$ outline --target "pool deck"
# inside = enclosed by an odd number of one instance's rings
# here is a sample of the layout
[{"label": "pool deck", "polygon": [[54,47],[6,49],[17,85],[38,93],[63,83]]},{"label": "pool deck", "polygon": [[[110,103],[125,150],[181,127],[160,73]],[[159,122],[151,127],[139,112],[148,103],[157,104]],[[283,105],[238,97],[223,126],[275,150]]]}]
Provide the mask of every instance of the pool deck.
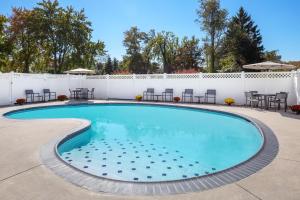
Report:
[{"label": "pool deck", "polygon": [[[261,121],[271,128],[277,137],[279,144],[279,151],[277,156],[271,164],[254,174],[237,182],[213,189],[205,191],[182,194],[158,196],[123,196],[104,193],[95,193],[74,185],[66,181],[62,178],[56,175],[42,164],[40,157],[40,150],[43,145],[46,144],[54,138],[62,135],[69,131],[81,126],[83,122],[81,120],[71,119],[65,120],[61,119],[53,120],[13,120],[0,117],[0,200],[25,199],[109,199],[181,199],[228,199],[232,200],[239,199],[268,199],[272,200],[281,199],[300,199],[300,116],[289,113],[269,111],[241,107],[212,105],[204,105],[188,104],[189,106],[233,112],[239,114],[246,115],[257,119]],[[0,115],[8,111],[18,108],[22,108],[34,106],[57,105],[63,104],[66,102],[54,102],[50,103],[36,104],[13,107],[6,107],[0,108]],[[96,102],[109,102],[105,101],[97,100]],[[108,101],[110,102],[121,102],[119,101]]]}]

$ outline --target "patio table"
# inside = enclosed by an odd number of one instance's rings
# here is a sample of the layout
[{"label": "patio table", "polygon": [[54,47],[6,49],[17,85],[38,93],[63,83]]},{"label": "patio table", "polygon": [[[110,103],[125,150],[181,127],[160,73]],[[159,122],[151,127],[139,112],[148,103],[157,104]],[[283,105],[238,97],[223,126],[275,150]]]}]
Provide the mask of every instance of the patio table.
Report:
[{"label": "patio table", "polygon": [[260,93],[256,93],[252,95],[258,97],[263,97],[264,99],[264,106],[267,111],[269,108],[269,98],[272,97],[277,96],[274,94],[266,94]]},{"label": "patio table", "polygon": [[154,94],[156,95],[152,95],[154,96],[154,100],[157,101],[159,101],[159,97],[163,98],[161,97],[164,95],[160,95]]},{"label": "patio table", "polygon": [[75,99],[79,99],[79,94],[81,91],[81,89],[76,89],[71,91],[74,93],[74,97]]}]

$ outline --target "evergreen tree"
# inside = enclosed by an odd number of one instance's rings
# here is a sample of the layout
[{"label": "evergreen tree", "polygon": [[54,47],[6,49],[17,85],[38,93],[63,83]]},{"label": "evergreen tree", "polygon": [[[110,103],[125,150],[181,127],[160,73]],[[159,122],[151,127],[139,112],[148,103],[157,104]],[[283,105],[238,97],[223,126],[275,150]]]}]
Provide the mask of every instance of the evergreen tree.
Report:
[{"label": "evergreen tree", "polygon": [[263,60],[264,51],[263,53],[264,48],[262,44],[262,37],[258,28],[250,17],[242,6],[237,14],[237,15],[232,18],[228,26],[228,29],[225,36],[225,40],[223,48],[225,56],[226,57],[222,59],[228,60],[227,56],[231,57],[230,61],[231,60],[235,60],[236,66],[229,71],[241,71],[243,65],[248,64],[259,62]]},{"label": "evergreen tree", "polygon": [[113,60],[112,66],[113,64],[113,71],[115,71],[119,69],[119,62],[115,57]]},{"label": "evergreen tree", "polygon": [[105,64],[105,73],[108,74],[112,74],[113,70],[113,66],[112,61],[110,57],[109,55]]}]

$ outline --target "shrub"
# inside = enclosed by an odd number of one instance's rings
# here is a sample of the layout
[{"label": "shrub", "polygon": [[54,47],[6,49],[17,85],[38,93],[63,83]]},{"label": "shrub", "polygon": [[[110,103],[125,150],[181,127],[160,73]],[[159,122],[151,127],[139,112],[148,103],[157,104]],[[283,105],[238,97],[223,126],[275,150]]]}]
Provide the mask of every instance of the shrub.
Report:
[{"label": "shrub", "polygon": [[138,101],[141,101],[142,100],[142,96],[140,95],[138,95],[134,98]]},{"label": "shrub", "polygon": [[23,98],[20,98],[16,100],[16,104],[21,105],[25,103],[27,101]]},{"label": "shrub", "polygon": [[224,98],[224,102],[228,105],[230,105],[236,102],[235,101],[233,98],[226,98],[225,100]]},{"label": "shrub", "polygon": [[176,103],[180,101],[180,97],[174,97],[174,100]]},{"label": "shrub", "polygon": [[69,98],[65,95],[58,95],[57,99],[60,101],[64,101],[68,99]]},{"label": "shrub", "polygon": [[300,105],[292,105],[294,106],[290,106],[290,109],[294,112],[296,112],[296,114],[300,114]]}]

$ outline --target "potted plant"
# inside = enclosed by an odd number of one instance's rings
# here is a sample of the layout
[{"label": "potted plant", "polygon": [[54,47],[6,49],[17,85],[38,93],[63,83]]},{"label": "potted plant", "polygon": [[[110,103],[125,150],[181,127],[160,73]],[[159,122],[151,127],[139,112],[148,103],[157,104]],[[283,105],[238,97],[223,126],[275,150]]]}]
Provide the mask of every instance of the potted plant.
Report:
[{"label": "potted plant", "polygon": [[180,97],[174,97],[174,102],[177,103],[180,101]]},{"label": "potted plant", "polygon": [[27,101],[23,98],[20,98],[16,100],[16,104],[21,105],[22,105]]},{"label": "potted plant", "polygon": [[235,103],[235,100],[232,98],[228,98],[224,99],[224,102],[228,105],[230,106]]},{"label": "potted plant", "polygon": [[300,105],[292,105],[294,106],[290,106],[290,109],[298,115],[300,114]]},{"label": "potted plant", "polygon": [[141,101],[142,100],[142,96],[140,95],[138,95],[135,97],[136,101]]},{"label": "potted plant", "polygon": [[65,95],[58,95],[57,99],[60,101],[64,101],[68,99],[69,98]]}]

